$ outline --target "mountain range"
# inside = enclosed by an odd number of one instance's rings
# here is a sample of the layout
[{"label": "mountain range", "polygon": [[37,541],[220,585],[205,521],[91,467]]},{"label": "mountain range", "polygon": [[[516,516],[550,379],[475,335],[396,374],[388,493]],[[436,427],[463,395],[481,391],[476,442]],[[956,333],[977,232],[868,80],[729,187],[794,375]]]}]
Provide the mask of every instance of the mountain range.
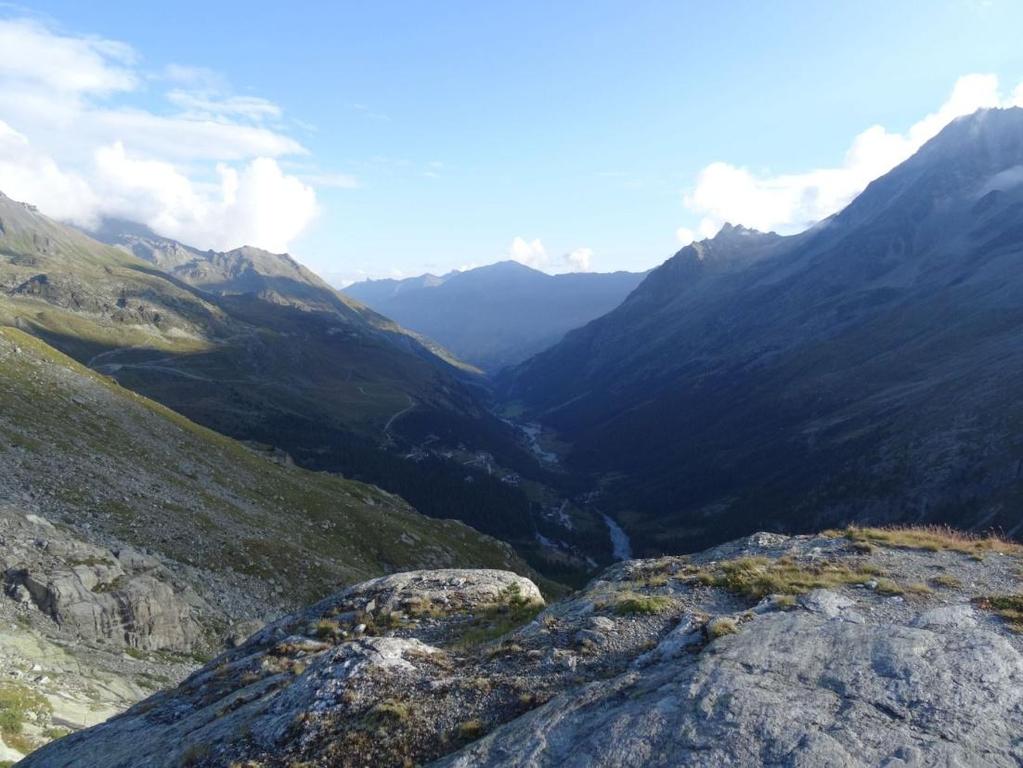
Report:
[{"label": "mountain range", "polygon": [[0,322],[27,330],[89,367],[205,426],[235,438],[275,446],[306,468],[343,473],[401,495],[426,515],[458,519],[515,542],[541,561],[534,533],[538,502],[533,488],[502,480],[507,474],[544,483],[549,475],[530,453],[520,431],[490,413],[488,388],[479,374],[432,343],[335,290],[287,256],[245,247],[225,253],[202,251],[154,235],[136,225],[121,228],[110,222],[99,234],[113,246],[46,218],[32,207],[1,197]]},{"label": "mountain range", "polygon": [[[443,276],[363,283],[340,293],[289,256],[251,248],[206,252],[119,220],[86,234],[0,194],[0,664],[0,763],[19,758],[69,730],[86,729],[30,756],[25,765],[362,765],[676,764],[680,754],[706,765],[794,760],[809,764],[901,761],[1013,764],[1018,726],[1020,598],[1018,592],[1023,491],[1023,108],[984,110],[956,120],[839,212],[799,234],[783,235],[733,225],[683,248],[649,274],[548,276],[512,261]],[[961,534],[936,525],[1004,533],[1005,537]],[[94,725],[169,685],[119,717]]]},{"label": "mountain range", "polygon": [[984,110],[951,123],[909,159],[876,181],[843,210],[801,234],[785,237],[727,225],[715,238],[688,245],[652,272],[617,309],[568,334],[560,343],[503,374],[501,392],[572,445],[566,461],[601,489],[601,503],[631,533],[640,552],[687,551],[756,529],[808,531],[853,520],[883,522],[926,521],[1020,533],[1019,499],[1023,488],[1019,385],[1023,362],[1023,108]]},{"label": "mountain range", "polygon": [[550,275],[511,260],[436,277],[430,274],[404,279],[369,280],[348,286],[343,292],[408,328],[435,340],[463,360],[491,373],[524,360],[559,341],[565,333],[602,315],[616,307],[643,278],[641,273],[573,273]]}]

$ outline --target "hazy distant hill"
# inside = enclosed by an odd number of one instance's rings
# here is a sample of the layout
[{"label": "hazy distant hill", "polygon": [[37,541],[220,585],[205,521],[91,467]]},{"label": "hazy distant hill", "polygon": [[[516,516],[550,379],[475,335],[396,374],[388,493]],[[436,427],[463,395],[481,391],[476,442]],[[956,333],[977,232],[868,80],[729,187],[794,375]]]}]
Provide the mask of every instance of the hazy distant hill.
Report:
[{"label": "hazy distant hill", "polygon": [[459,358],[491,372],[519,362],[555,343],[568,331],[584,324],[617,306],[642,279],[643,274],[626,272],[549,275],[513,261],[504,262],[442,276],[427,275],[401,280],[371,280],[349,286],[344,292],[401,324],[438,342]]},{"label": "hazy distant hill", "polygon": [[503,381],[506,396],[520,401],[573,444],[572,466],[604,481],[605,498],[644,551],[691,549],[755,529],[815,529],[853,519],[948,521],[971,527],[999,526],[1016,535],[1022,531],[1023,389],[1023,109],[983,111],[952,123],[910,159],[873,183],[843,211],[801,235],[783,238],[730,227],[713,239],[688,246],[651,274],[622,305],[510,372]]}]

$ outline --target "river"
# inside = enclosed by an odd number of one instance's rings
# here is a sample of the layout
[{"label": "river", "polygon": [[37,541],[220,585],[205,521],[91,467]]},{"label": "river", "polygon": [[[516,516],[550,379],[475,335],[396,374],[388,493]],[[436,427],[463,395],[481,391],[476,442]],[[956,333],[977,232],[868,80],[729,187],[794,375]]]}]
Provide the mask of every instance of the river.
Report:
[{"label": "river", "polygon": [[600,513],[604,521],[608,528],[612,545],[612,552],[614,560],[628,560],[632,558],[632,551],[631,542],[627,533],[622,529],[618,523],[605,513]]}]

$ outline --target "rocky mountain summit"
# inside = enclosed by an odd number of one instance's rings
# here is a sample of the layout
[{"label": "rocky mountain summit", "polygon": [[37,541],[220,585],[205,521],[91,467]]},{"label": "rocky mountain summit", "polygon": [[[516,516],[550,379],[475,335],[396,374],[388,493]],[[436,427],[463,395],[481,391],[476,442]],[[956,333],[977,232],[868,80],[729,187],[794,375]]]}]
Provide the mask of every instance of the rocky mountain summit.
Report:
[{"label": "rocky mountain summit", "polygon": [[430,764],[441,766],[708,766],[768,764],[783,766],[1018,765],[1023,756],[1019,735],[1023,720],[1023,600],[1019,593],[1021,547],[996,538],[971,538],[940,529],[851,529],[808,536],[757,534],[695,555],[625,562],[613,567],[579,593],[546,607],[532,582],[504,571],[419,571],[380,578],[352,587],[268,626],[185,681],[97,727],[60,739],[24,760],[24,768],[164,766],[370,766]]}]

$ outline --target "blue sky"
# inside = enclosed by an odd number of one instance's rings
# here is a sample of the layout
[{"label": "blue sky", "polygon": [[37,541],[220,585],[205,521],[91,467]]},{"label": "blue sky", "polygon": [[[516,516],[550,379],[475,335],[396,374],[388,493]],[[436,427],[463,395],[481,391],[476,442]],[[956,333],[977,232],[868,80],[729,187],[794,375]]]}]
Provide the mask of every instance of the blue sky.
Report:
[{"label": "blue sky", "polygon": [[[790,232],[827,213],[931,134],[936,123],[977,105],[1010,104],[1023,77],[1023,4],[1015,0],[839,3],[795,2],[710,4],[674,2],[455,2],[347,3],[207,2],[40,2],[0,7],[13,41],[29,40],[16,62],[0,50],[0,86],[29,96],[0,106],[0,120],[9,132],[7,166],[0,132],[0,190],[33,196],[42,209],[72,221],[117,214],[142,219],[169,235],[207,247],[229,247],[241,239],[288,250],[315,269],[336,279],[438,272],[513,256],[551,271],[644,269],[661,262],[690,237],[710,234],[725,218]],[[15,159],[15,140],[32,149],[32,168]],[[98,68],[94,82],[68,82],[72,72]],[[68,113],[62,124],[47,112]]]}]

